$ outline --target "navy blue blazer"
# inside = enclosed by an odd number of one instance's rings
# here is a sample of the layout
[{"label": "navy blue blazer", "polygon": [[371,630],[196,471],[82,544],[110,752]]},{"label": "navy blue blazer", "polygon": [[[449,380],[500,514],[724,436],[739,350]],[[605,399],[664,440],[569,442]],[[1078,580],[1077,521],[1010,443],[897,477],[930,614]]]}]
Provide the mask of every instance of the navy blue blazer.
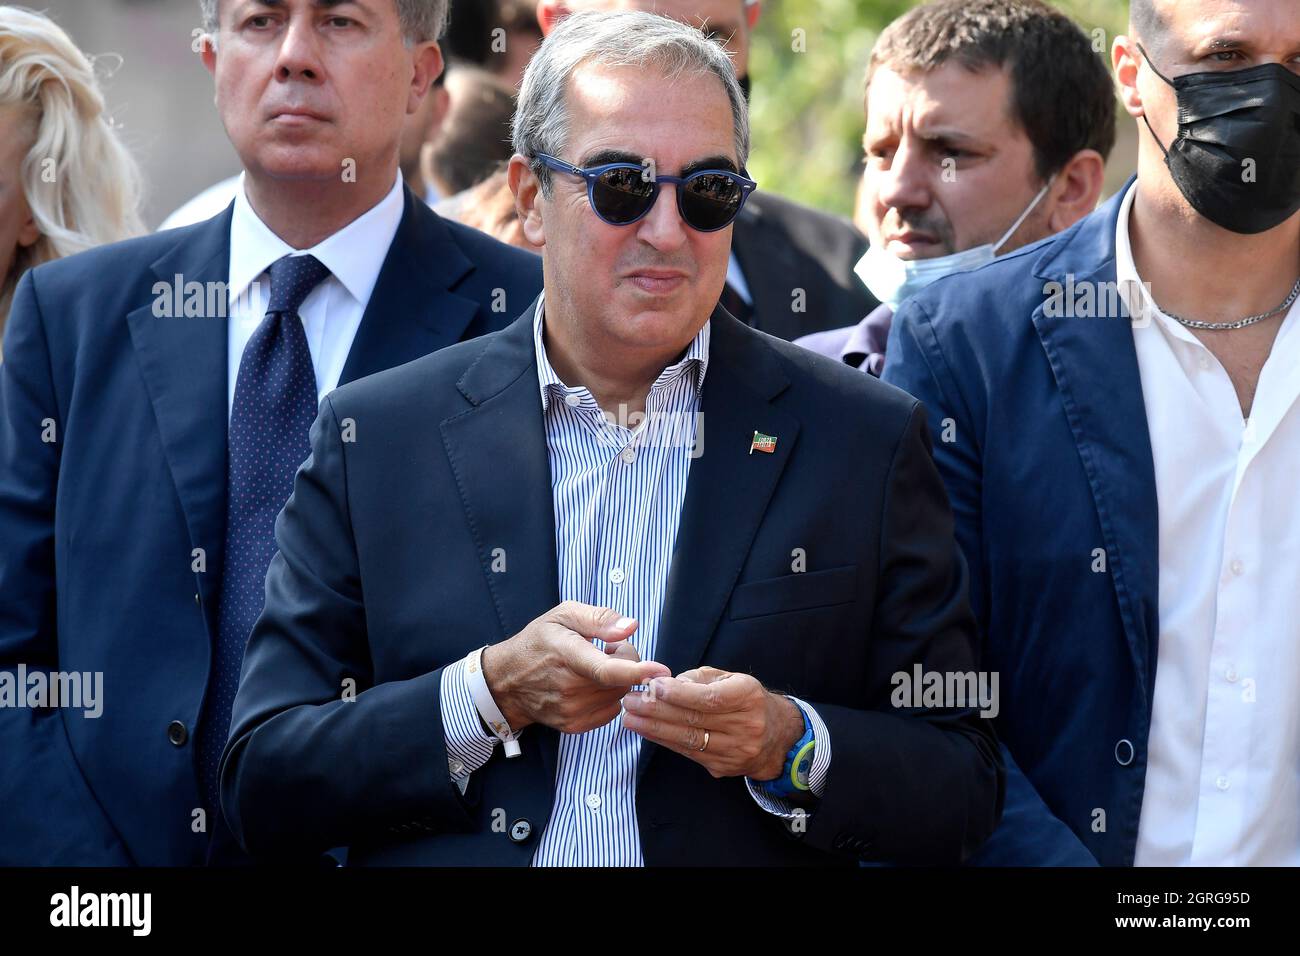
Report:
[{"label": "navy blue blazer", "polygon": [[[923,400],[937,436],[935,455],[952,501],[959,540],[971,566],[971,598],[983,633],[983,666],[1000,673],[999,735],[1010,754],[1004,821],[979,858],[985,863],[1130,865],[1133,859],[1142,800],[1158,642],[1158,526],[1154,468],[1131,323],[1125,310],[1108,301],[1116,282],[1115,235],[1122,192],[1064,233],[999,258],[981,269],[942,280],[901,305],[889,339],[884,378]],[[1086,312],[1082,289],[1101,290],[1107,316],[1051,318],[1055,282]]]},{"label": "navy blue blazer", "polygon": [[[449,777],[440,700],[442,670],[474,648],[505,640],[559,602],[551,480],[529,309],[509,328],[339,389],[326,399],[313,429],[313,450],[277,523],[278,552],[268,574],[266,607],[250,638],[222,770],[222,805],[234,831],[250,852],[272,856],[349,845],[349,864],[529,864],[553,803],[559,733],[540,724],[525,729],[519,758],[497,756],[473,774],[463,797]],[[692,463],[666,591],[658,659],[676,673],[704,664],[755,675],[768,687],[808,700],[824,719],[834,746],[824,795],[800,834],[755,804],[741,778],[716,779],[694,762],[647,742],[637,765],[637,820],[648,864],[854,865],[861,859],[955,863],[991,833],[1000,807],[1001,769],[991,723],[969,708],[893,709],[891,676],[920,664],[928,671],[971,670],[976,626],[965,595],[966,576],[918,402],[873,378],[748,327],[716,309],[702,399],[703,453]],[[778,437],[774,454],[749,454],[755,430]],[[504,831],[527,819],[531,836],[517,843]],[[806,570],[792,574],[793,551],[804,548]],[[358,691],[353,701],[340,698],[349,677]],[[355,441],[341,437],[341,422],[352,421]]]},{"label": "navy blue blazer", "polygon": [[[152,309],[155,282],[227,282],[231,207],[205,223],[108,246],[36,268],[21,279],[8,323],[0,384],[0,670],[103,672],[103,716],[89,719],[77,711],[0,708],[0,864],[179,865],[203,862],[208,836],[194,832],[193,810],[200,806],[193,733],[208,682],[226,511],[227,324],[224,318],[155,318]],[[540,258],[438,217],[407,190],[402,218],[340,378],[349,381],[503,326],[541,287]],[[43,422],[51,423],[57,441],[42,441]],[[205,549],[206,568],[195,561],[196,548]]]}]

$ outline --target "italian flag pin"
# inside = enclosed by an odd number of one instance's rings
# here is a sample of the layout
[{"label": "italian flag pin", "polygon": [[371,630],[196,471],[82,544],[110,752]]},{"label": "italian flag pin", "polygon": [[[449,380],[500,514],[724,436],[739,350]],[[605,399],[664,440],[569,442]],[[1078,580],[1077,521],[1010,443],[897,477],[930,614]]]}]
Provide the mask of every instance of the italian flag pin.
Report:
[{"label": "italian flag pin", "polygon": [[749,454],[752,454],[757,451],[769,454],[774,453],[776,447],[777,437],[759,432],[755,430],[753,437]]}]

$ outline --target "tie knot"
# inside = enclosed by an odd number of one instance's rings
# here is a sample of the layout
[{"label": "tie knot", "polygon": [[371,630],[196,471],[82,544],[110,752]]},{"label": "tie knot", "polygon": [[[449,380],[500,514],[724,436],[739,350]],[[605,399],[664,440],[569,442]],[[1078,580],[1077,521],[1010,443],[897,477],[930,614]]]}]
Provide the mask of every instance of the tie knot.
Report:
[{"label": "tie knot", "polygon": [[312,290],[331,274],[329,269],[312,255],[289,255],[281,258],[270,266],[271,287],[269,312],[282,312],[297,313],[302,303]]}]

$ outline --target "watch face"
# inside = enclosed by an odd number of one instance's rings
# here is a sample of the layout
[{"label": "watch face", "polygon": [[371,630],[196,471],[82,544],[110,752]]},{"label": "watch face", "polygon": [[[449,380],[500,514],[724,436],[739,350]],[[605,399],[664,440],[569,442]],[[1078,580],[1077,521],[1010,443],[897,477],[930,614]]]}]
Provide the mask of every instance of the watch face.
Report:
[{"label": "watch face", "polygon": [[808,789],[811,763],[811,758],[803,760],[794,770],[794,774],[797,784],[800,789]]},{"label": "watch face", "polygon": [[795,784],[799,790],[810,790],[810,773],[813,756],[814,747],[811,742],[800,751],[796,757],[793,768],[793,775]]}]

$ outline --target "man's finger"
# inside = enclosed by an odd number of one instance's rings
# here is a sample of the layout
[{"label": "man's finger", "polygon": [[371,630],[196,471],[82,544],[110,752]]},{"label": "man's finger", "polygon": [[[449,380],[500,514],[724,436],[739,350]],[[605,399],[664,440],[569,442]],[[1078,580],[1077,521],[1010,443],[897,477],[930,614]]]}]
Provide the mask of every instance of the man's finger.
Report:
[{"label": "man's finger", "polygon": [[607,644],[603,650],[607,654],[621,659],[635,661],[640,661],[641,659],[639,652],[629,641]]},{"label": "man's finger", "polygon": [[704,726],[704,712],[680,707],[656,698],[648,691],[640,692],[633,691],[623,697],[623,706],[625,710],[643,717],[656,719],[664,723],[692,727]]},{"label": "man's finger", "polygon": [[708,712],[727,712],[742,708],[760,685],[752,676],[744,674],[728,674],[709,683],[698,683],[688,680],[668,678],[655,680],[649,691],[656,700],[662,700],[684,709]]},{"label": "man's finger", "polygon": [[652,661],[638,661],[624,658],[617,655],[606,655],[589,644],[574,643],[568,649],[566,661],[573,673],[604,687],[629,686],[645,683],[657,677],[668,677],[671,673],[665,665]]},{"label": "man's finger", "polygon": [[549,613],[549,620],[569,629],[590,642],[594,638],[609,642],[625,641],[634,633],[638,625],[636,620],[622,616],[611,608],[594,606],[568,600],[555,608]]},{"label": "man's finger", "polygon": [[734,760],[726,756],[738,746],[738,741],[730,735],[710,730],[708,745],[703,752],[699,749],[704,740],[702,729],[667,725],[652,721],[625,710],[621,720],[625,728],[646,740],[658,744],[695,762],[714,772],[727,776],[740,775]]},{"label": "man's finger", "polygon": [[677,675],[678,679],[694,683],[707,684],[729,677],[731,673],[711,666],[704,666],[682,672]]}]

